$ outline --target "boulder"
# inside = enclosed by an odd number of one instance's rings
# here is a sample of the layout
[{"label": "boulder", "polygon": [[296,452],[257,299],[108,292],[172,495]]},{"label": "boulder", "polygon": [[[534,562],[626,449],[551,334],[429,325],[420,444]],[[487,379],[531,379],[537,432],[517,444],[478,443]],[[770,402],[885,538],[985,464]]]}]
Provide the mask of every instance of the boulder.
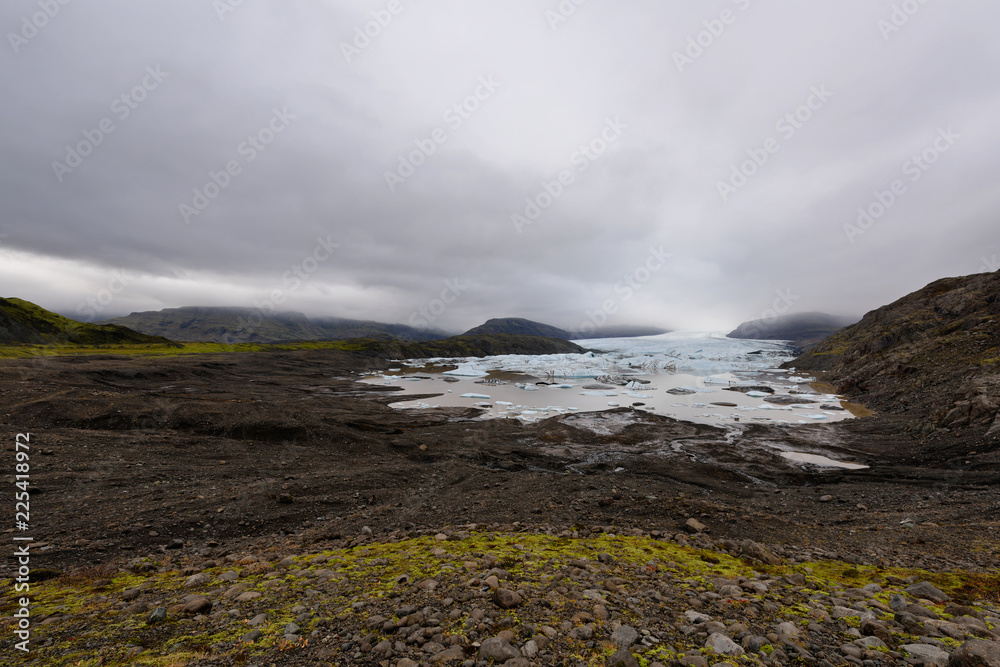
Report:
[{"label": "boulder", "polygon": [[479,651],[479,659],[488,662],[491,660],[497,664],[502,664],[508,660],[522,657],[520,651],[506,640],[498,637],[493,637],[482,642]]},{"label": "boulder", "polygon": [[956,651],[952,655],[947,667],[1000,667],[1000,642],[988,641],[976,639],[966,642]]},{"label": "boulder", "polygon": [[633,628],[626,625],[622,625],[613,632],[611,636],[611,640],[614,645],[619,648],[628,648],[634,645],[639,640],[639,633]]},{"label": "boulder", "polygon": [[639,667],[639,663],[629,650],[624,648],[621,648],[610,657],[607,663],[607,667]]},{"label": "boulder", "polygon": [[497,588],[494,592],[494,603],[502,609],[513,609],[523,605],[523,598],[517,592],[502,588]]},{"label": "boulder", "polygon": [[730,638],[722,633],[712,633],[704,645],[719,655],[734,656],[738,656],[744,654],[744,649]]},{"label": "boulder", "polygon": [[945,602],[950,600],[949,596],[942,591],[926,581],[922,581],[914,584],[906,588],[906,592],[916,597],[930,600],[936,602]]}]

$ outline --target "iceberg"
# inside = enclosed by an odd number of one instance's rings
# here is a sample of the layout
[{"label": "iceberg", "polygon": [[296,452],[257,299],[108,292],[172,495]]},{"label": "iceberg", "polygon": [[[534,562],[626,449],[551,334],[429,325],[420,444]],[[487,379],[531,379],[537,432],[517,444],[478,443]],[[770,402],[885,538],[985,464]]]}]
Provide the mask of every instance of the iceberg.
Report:
[{"label": "iceberg", "polygon": [[492,396],[483,394],[468,393],[461,395],[461,398],[475,399],[490,400]]},{"label": "iceberg", "polygon": [[462,364],[456,369],[444,372],[443,375],[459,376],[460,377],[485,377],[488,373],[474,364]]}]

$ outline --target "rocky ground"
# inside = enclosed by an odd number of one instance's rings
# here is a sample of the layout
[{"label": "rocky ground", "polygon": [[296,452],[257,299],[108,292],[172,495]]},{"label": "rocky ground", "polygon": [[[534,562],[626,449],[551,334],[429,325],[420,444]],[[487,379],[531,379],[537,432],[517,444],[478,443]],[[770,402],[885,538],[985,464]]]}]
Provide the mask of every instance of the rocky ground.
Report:
[{"label": "rocky ground", "polygon": [[[988,444],[950,431],[915,440],[898,418],[883,416],[837,424],[784,428],[747,425],[736,431],[684,423],[630,410],[558,417],[535,425],[475,419],[476,411],[401,412],[387,407],[391,393],[353,381],[357,373],[388,364],[347,353],[313,351],[148,359],[124,356],[0,361],[0,419],[9,453],[16,433],[31,432],[33,567],[55,578],[35,585],[33,653],[16,659],[27,664],[318,664],[399,665],[509,657],[527,664],[605,664],[620,647],[644,664],[754,663],[785,664],[939,664],[969,639],[995,651],[1000,541],[1000,453]],[[782,448],[869,463],[870,470],[833,472],[791,464],[777,454]],[[13,654],[11,632],[5,632],[0,647],[4,659]],[[913,588],[928,580],[951,599]],[[4,560],[0,575],[11,576],[12,560]],[[0,612],[10,618],[13,595]]]}]

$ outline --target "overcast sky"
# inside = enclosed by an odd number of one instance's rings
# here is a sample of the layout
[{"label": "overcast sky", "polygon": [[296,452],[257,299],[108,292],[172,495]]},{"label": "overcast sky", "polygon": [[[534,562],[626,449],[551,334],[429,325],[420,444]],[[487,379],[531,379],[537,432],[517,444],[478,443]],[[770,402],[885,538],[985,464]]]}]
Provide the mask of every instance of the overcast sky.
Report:
[{"label": "overcast sky", "polygon": [[1000,269],[1000,6],[993,0],[820,1],[504,0],[318,0],[307,2],[251,0],[5,0],[0,7],[4,104],[0,106],[0,291],[82,320],[185,305],[237,305],[465,329],[494,316],[522,316],[569,328],[599,322],[724,329],[777,310],[862,314],[941,277]]}]

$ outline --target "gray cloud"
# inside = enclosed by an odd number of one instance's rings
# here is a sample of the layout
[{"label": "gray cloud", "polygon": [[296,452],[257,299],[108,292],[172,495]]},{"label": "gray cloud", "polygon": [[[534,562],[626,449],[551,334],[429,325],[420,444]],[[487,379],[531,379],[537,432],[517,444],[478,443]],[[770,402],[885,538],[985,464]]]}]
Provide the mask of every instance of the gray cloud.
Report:
[{"label": "gray cloud", "polygon": [[[519,315],[574,328],[613,301],[611,322],[721,328],[759,315],[791,289],[795,309],[860,314],[945,275],[974,273],[997,253],[999,102],[995,3],[968,0],[949,4],[905,2],[776,3],[720,0],[677,7],[645,0],[626,3],[586,2],[551,28],[559,3],[447,1],[432,6],[401,0],[387,22],[389,2],[239,3],[221,17],[211,2],[42,3],[19,0],[0,7],[7,104],[1,108],[0,277],[8,296],[20,296],[72,316],[123,269],[129,282],[100,314],[183,305],[251,305],[279,291],[283,307],[310,312],[403,322],[440,295],[447,279],[465,287],[434,325],[461,330],[491,316]],[[905,164],[949,128],[959,137],[914,181]],[[898,179],[906,189],[860,236],[848,227]],[[747,160],[767,158],[724,202],[718,186]],[[510,217],[546,200],[546,184],[559,195],[520,233]],[[101,138],[75,168],[67,163],[67,147]],[[60,7],[35,34],[23,24],[49,5]],[[381,11],[379,35],[345,50],[374,18]],[[671,257],[654,271],[642,270],[652,250],[662,248]],[[598,137],[616,118],[623,127],[603,151]],[[895,5],[916,11],[890,33]],[[800,111],[817,89],[833,93],[808,112]],[[339,247],[313,266],[320,239]],[[561,189],[551,184],[567,169],[574,179]],[[408,174],[390,191],[385,172]],[[419,167],[399,173],[401,156]]]}]

